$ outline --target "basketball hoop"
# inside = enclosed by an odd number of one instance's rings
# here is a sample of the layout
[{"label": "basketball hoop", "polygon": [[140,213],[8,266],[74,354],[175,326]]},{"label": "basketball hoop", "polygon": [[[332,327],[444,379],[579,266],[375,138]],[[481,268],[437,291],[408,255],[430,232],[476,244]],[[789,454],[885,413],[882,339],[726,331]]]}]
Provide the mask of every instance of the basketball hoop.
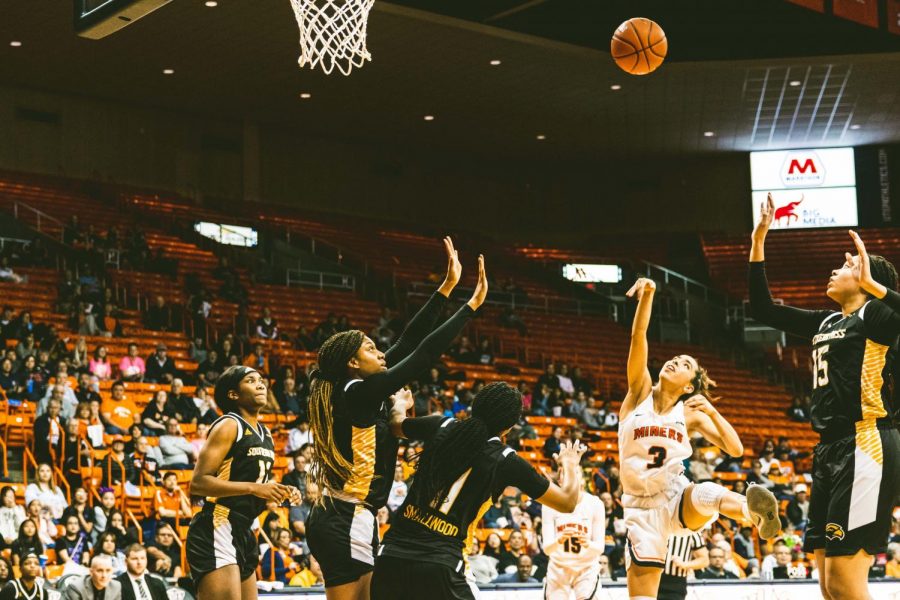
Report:
[{"label": "basketball hoop", "polygon": [[312,69],[319,67],[328,75],[336,68],[345,75],[349,75],[354,67],[362,67],[365,62],[371,60],[371,56],[366,47],[367,22],[374,0],[290,0],[300,29],[300,56],[297,62],[301,68],[308,65]]}]

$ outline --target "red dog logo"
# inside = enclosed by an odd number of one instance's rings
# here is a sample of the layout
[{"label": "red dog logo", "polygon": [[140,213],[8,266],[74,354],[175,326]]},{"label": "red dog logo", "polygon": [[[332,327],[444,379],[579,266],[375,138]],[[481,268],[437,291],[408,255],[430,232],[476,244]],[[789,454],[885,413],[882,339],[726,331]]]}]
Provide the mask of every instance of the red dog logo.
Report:
[{"label": "red dog logo", "polygon": [[796,214],[795,210],[798,205],[803,202],[804,198],[801,194],[801,199],[795,202],[791,202],[783,206],[776,208],[774,215],[774,220],[780,224],[781,219],[786,218],[789,226],[791,222],[791,217],[795,220],[799,220],[799,216]]}]

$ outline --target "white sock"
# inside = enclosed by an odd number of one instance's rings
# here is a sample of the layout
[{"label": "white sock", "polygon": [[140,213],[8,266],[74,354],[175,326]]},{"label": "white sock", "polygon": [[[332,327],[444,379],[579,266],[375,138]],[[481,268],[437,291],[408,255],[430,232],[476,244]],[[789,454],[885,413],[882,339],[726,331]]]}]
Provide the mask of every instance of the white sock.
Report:
[{"label": "white sock", "polygon": [[642,596],[630,596],[630,600],[656,600],[656,597]]}]

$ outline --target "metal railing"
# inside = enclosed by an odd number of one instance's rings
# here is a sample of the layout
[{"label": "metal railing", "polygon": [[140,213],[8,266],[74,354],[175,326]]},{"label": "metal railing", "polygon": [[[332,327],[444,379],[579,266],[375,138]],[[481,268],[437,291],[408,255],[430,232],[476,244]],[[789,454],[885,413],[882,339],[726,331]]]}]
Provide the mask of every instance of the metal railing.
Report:
[{"label": "metal railing", "polygon": [[60,228],[59,234],[57,239],[62,240],[64,227],[64,223],[58,219],[40,210],[20,201],[15,201],[13,205],[13,214],[16,219],[20,219],[20,208],[24,215],[30,213],[35,215],[36,221],[35,229],[39,232],[49,235],[46,231],[46,227],[42,228],[42,221],[56,223]]},{"label": "metal railing", "polygon": [[355,276],[344,273],[324,272],[311,270],[297,269],[287,269],[286,274],[286,285],[290,287],[294,286],[315,287],[321,290],[326,289],[338,289],[352,291],[356,291],[356,280]]},{"label": "metal railing", "polygon": [[728,299],[726,293],[716,290],[701,282],[681,274],[665,267],[648,262],[644,262],[644,274],[649,278],[662,283],[675,289],[680,289],[683,293],[701,297],[707,302],[722,307],[728,306]]}]

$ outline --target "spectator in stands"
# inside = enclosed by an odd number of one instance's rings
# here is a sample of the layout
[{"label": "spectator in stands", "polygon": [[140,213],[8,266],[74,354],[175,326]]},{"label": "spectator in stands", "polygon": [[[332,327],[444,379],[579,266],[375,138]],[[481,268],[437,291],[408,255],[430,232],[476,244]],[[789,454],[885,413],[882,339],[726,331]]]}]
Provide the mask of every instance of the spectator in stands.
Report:
[{"label": "spectator in stands", "polygon": [[733,540],[734,552],[739,556],[748,561],[747,571],[759,567],[759,562],[756,554],[756,550],[753,537],[753,528],[749,526],[741,526],[735,534]]},{"label": "spectator in stands", "polygon": [[94,530],[96,539],[100,532],[106,531],[110,513],[115,508],[116,500],[115,492],[110,488],[101,488],[99,491],[100,499],[100,503],[93,507],[95,525]]},{"label": "spectator in stands", "polygon": [[194,447],[185,437],[181,432],[178,419],[171,417],[165,422],[166,432],[159,439],[159,447],[163,457],[162,465],[166,468],[180,470],[192,468],[192,464],[196,462],[197,456],[194,452]]},{"label": "spectator in stands", "polygon": [[229,334],[223,338],[220,344],[220,350],[219,354],[220,358],[220,363],[224,364],[228,364],[232,357],[239,360],[239,351],[235,346],[234,335]]},{"label": "spectator in stands", "polygon": [[132,526],[126,527],[124,514],[117,509],[112,509],[109,514],[106,531],[112,532],[116,537],[116,541],[117,548],[121,550],[138,541],[137,530]]},{"label": "spectator in stands", "polygon": [[552,460],[554,455],[558,454],[560,450],[561,441],[563,437],[563,427],[555,426],[552,431],[551,435],[546,439],[543,448],[543,454],[545,458]]},{"label": "spectator in stands", "polygon": [[517,559],[515,565],[515,569],[511,572],[500,575],[491,582],[497,584],[502,583],[536,583],[539,581],[532,576],[533,564],[531,557],[527,554],[521,554]]},{"label": "spectator in stands", "polygon": [[291,455],[299,451],[304,445],[313,443],[313,435],[307,420],[302,420],[297,423],[297,427],[289,430],[287,443],[285,449],[286,452]]},{"label": "spectator in stands", "polygon": [[198,409],[199,413],[198,422],[198,426],[202,424],[211,425],[220,416],[220,412],[215,405],[213,398],[209,395],[206,389],[202,387],[198,387],[196,391],[199,404]]},{"label": "spectator in stands", "polygon": [[798,422],[805,422],[809,421],[809,415],[804,407],[800,396],[794,396],[791,406],[786,412],[787,416],[792,420]]},{"label": "spectator in stands", "polygon": [[[97,319],[99,325],[100,333],[106,337],[123,337],[123,330],[121,324],[121,320],[122,314],[115,302],[110,301],[103,304]],[[105,291],[109,292],[111,291],[108,287]]]},{"label": "spectator in stands", "polygon": [[567,364],[564,363],[560,365],[557,376],[559,383],[559,387],[566,395],[571,396],[575,394],[575,388],[574,383],[569,374],[569,368]]},{"label": "spectator in stands", "polygon": [[145,323],[148,329],[156,331],[168,331],[172,329],[172,318],[171,311],[163,296],[157,295],[154,299],[153,303],[146,312],[145,319]]},{"label": "spectator in stands", "polygon": [[71,515],[64,520],[64,535],[56,540],[55,546],[59,560],[63,564],[70,561],[76,564],[87,565],[89,563],[91,548],[88,536],[81,528],[79,520],[75,515]]},{"label": "spectator in stands", "polygon": [[[301,325],[299,328],[294,340],[294,348],[301,351],[312,352],[316,350],[316,344],[314,338],[309,333],[306,326]],[[377,344],[380,336],[376,333],[376,342]]]},{"label": "spectator in stands", "polygon": [[725,552],[721,549],[717,547],[713,547],[709,552],[709,566],[695,573],[696,579],[737,579],[738,576],[724,568],[725,560]]},{"label": "spectator in stands", "polygon": [[0,541],[4,547],[11,545],[18,535],[19,528],[26,517],[25,511],[23,507],[17,503],[16,499],[15,490],[10,486],[4,486],[0,491]]},{"label": "spectator in stands", "polygon": [[190,442],[197,456],[205,443],[207,438],[209,427],[208,423],[202,422],[204,423],[198,423],[196,431],[190,440]]},{"label": "spectator in stands", "polygon": [[157,529],[155,539],[147,548],[150,571],[166,578],[173,578],[177,579],[183,576],[181,565],[181,554],[179,545],[175,542],[175,532],[169,524],[161,524]]},{"label": "spectator in stands", "polygon": [[269,360],[264,347],[261,343],[254,344],[254,351],[245,358],[243,363],[244,365],[255,369],[261,373],[265,374],[269,374]]},{"label": "spectator in stands", "polygon": [[[15,385],[18,391],[19,397],[24,400],[31,399],[35,396],[35,387],[40,388],[40,374],[35,372],[36,360],[34,355],[28,355],[21,361],[14,375]],[[33,376],[37,376],[38,382],[33,381]],[[43,394],[37,394],[38,398]]]},{"label": "spectator in stands", "polygon": [[203,362],[199,363],[198,368],[195,374],[197,380],[198,386],[205,386],[214,385],[222,371],[222,367],[219,358],[218,352],[212,348],[208,353],[207,357]]},{"label": "spectator in stands", "polygon": [[470,571],[477,584],[482,585],[488,584],[498,576],[496,566],[498,563],[498,559],[481,554],[481,541],[476,537],[472,537],[467,559],[469,564]]},{"label": "spectator in stands", "polygon": [[116,535],[112,532],[104,532],[99,535],[98,540],[94,548],[95,555],[102,555],[108,557],[112,567],[113,575],[117,577],[126,571],[126,563],[125,554],[116,548]]},{"label": "spectator in stands", "polygon": [[8,398],[18,398],[22,392],[17,375],[13,369],[13,362],[8,358],[4,358],[0,364],[0,387]]},{"label": "spectator in stands", "polygon": [[300,569],[293,556],[300,554],[291,543],[291,534],[289,530],[283,528],[279,528],[272,539],[274,546],[267,549],[263,555],[260,564],[263,580],[271,580],[274,566],[274,579],[287,585]]},{"label": "spectator in stands", "polygon": [[0,314],[0,347],[6,347],[7,340],[16,338],[15,323],[13,308],[9,305],[5,305]]},{"label": "spectator in stands", "polygon": [[134,496],[141,496],[139,486],[153,486],[159,484],[160,472],[160,461],[154,450],[145,436],[140,436],[135,443],[135,449],[128,457],[128,463],[131,467],[131,476],[126,483],[126,494]]},{"label": "spectator in stands", "polygon": [[577,391],[575,396],[571,403],[568,406],[567,412],[569,417],[575,418],[581,421],[587,406],[587,397],[584,391]]},{"label": "spectator in stands", "polygon": [[556,365],[553,363],[548,363],[545,369],[545,373],[538,378],[537,385],[541,386],[545,385],[552,390],[559,387],[559,379],[556,370]]},{"label": "spectator in stands", "polygon": [[136,543],[128,546],[125,550],[125,561],[127,571],[119,576],[118,580],[122,586],[122,600],[168,600],[165,582],[147,571],[148,558],[146,549],[141,545]]},{"label": "spectator in stands", "polygon": [[297,387],[297,383],[295,377],[285,377],[280,388],[276,394],[276,399],[286,414],[290,415],[303,417],[307,416],[306,403],[306,398]]},{"label": "spectator in stands", "polygon": [[112,366],[109,361],[108,356],[108,351],[106,347],[102,345],[97,347],[92,358],[89,362],[89,372],[100,380],[105,381],[111,379],[112,375]]},{"label": "spectator in stands", "polygon": [[174,378],[171,385],[168,399],[168,403],[174,412],[176,418],[180,423],[191,424],[196,424],[199,417],[199,412],[192,396],[184,393],[184,382],[179,378]]},{"label": "spectator in stands", "polygon": [[100,419],[107,434],[117,434],[124,435],[128,434],[130,427],[134,424],[137,413],[137,406],[125,396],[125,385],[118,381],[112,385],[111,396],[103,401],[100,407]]},{"label": "spectator in stands", "polygon": [[142,382],[146,371],[146,365],[144,359],[138,355],[138,345],[130,342],[127,349],[127,355],[122,358],[118,366],[121,378],[126,381],[135,382]]},{"label": "spectator in stands", "polygon": [[63,590],[63,600],[121,600],[122,596],[121,584],[113,578],[113,568],[109,556],[99,554],[90,560],[90,574],[77,577]]},{"label": "spectator in stands", "polygon": [[775,483],[771,481],[767,475],[763,471],[762,462],[757,459],[752,462],[751,467],[751,471],[747,476],[746,480],[749,485],[751,483],[761,485],[771,490],[775,487]]},{"label": "spectator in stands", "polygon": [[490,339],[488,338],[483,338],[480,343],[477,351],[478,363],[484,365],[491,365],[494,361],[494,355]]},{"label": "spectator in stands", "polygon": [[164,390],[157,390],[154,394],[152,399],[147,405],[141,415],[141,421],[144,430],[144,434],[150,436],[159,436],[165,434],[166,430],[166,421],[170,418],[175,417],[175,412],[168,402],[168,393]]},{"label": "spectator in stands", "polygon": [[497,568],[499,573],[512,573],[516,570],[518,561],[520,557],[528,555],[525,537],[521,531],[515,530],[510,535],[507,543],[509,552],[501,557]]},{"label": "spectator in stands", "polygon": [[272,316],[270,307],[267,306],[263,308],[263,312],[256,322],[255,334],[257,338],[269,339],[273,340],[278,339],[278,331],[277,320]]},{"label": "spectator in stands", "polygon": [[504,529],[509,528],[513,528],[515,524],[509,506],[504,502],[502,498],[497,498],[493,505],[485,512],[483,517],[486,527]]},{"label": "spectator in stands", "polygon": [[145,380],[152,383],[170,383],[177,375],[177,370],[173,359],[169,357],[166,345],[163,343],[159,343],[156,348],[155,352],[146,360],[146,367]]},{"label": "spectator in stands", "polygon": [[168,472],[163,476],[162,487],[157,488],[154,500],[154,507],[157,520],[175,526],[177,519],[184,519],[185,524],[192,516],[190,504],[186,496],[179,488],[177,474],[173,472]]},{"label": "spectator in stands", "polygon": [[448,353],[458,362],[470,364],[479,363],[479,354],[467,336],[461,336],[458,343],[455,347],[451,347]]},{"label": "spectator in stands", "polygon": [[36,499],[26,504],[26,516],[36,524],[39,538],[45,546],[52,547],[58,534],[58,530],[53,518],[48,508],[44,507],[40,500]]},{"label": "spectator in stands", "polygon": [[712,451],[706,450],[700,447],[694,449],[694,454],[690,462],[689,474],[692,480],[696,482],[711,481],[715,476],[715,471],[714,467],[715,455]]},{"label": "spectator in stands", "polygon": [[794,493],[795,497],[790,501],[786,509],[786,515],[793,528],[799,531],[805,530],[808,520],[808,516],[810,504],[808,496],[808,489],[805,483],[798,483],[794,488]]},{"label": "spectator in stands", "polygon": [[26,518],[19,527],[18,536],[11,546],[11,558],[13,566],[19,566],[23,557],[32,554],[39,555],[43,554],[44,546],[39,537],[36,524],[32,519]]},{"label": "spectator in stands", "polygon": [[301,559],[302,568],[298,574],[291,580],[290,585],[294,586],[307,588],[311,587],[324,586],[324,578],[319,563],[312,555],[304,555]]},{"label": "spectator in stands", "polygon": [[495,532],[491,532],[485,540],[483,555],[496,559],[498,563],[508,553],[499,535]]},{"label": "spectator in stands", "polygon": [[53,477],[53,472],[50,464],[42,463],[37,467],[36,480],[27,486],[25,493],[25,500],[26,504],[35,499],[40,500],[42,504],[49,509],[54,519],[59,519],[62,515],[67,505],[66,498],[62,491],[55,483]]},{"label": "spectator in stands", "polygon": [[580,422],[589,429],[601,429],[604,423],[605,415],[601,415],[601,411],[596,404],[596,400],[592,397],[588,397],[586,400],[585,408],[581,415]]},{"label": "spectator in stands", "polygon": [[[35,337],[33,332],[29,331],[23,335],[20,334],[19,341],[15,347],[15,352],[20,363],[30,356],[35,356],[38,350],[37,346],[35,342]],[[31,313],[23,312],[23,317]]]},{"label": "spectator in stands", "polygon": [[41,463],[52,463],[54,458],[53,453],[59,456],[64,435],[66,420],[60,417],[61,403],[57,397],[51,397],[47,404],[47,412],[35,419],[34,424],[35,439],[34,446],[34,452],[36,460]]},{"label": "spectator in stands", "polygon": [[887,561],[885,567],[885,577],[889,578],[900,579],[900,543],[889,543],[887,551]]},{"label": "spectator in stands", "polygon": [[774,440],[770,439],[766,439],[758,454],[759,458],[758,459],[762,467],[762,473],[768,474],[770,464],[775,458],[775,450],[776,448]]},{"label": "spectator in stands", "polygon": [[77,387],[75,391],[75,395],[79,403],[85,403],[90,404],[94,399],[102,403],[102,399],[99,393],[99,379],[87,372],[83,372],[79,374]]},{"label": "spectator in stands", "polygon": [[64,524],[71,515],[78,519],[80,529],[85,532],[88,536],[92,536],[95,526],[95,517],[94,510],[88,504],[89,497],[87,492],[83,487],[79,487],[74,490],[72,503],[63,512],[62,520]]},{"label": "spectator in stands", "polygon": [[87,371],[90,358],[86,338],[83,336],[79,336],[68,358],[68,364],[74,372],[83,371]]},{"label": "spectator in stands", "polygon": [[618,428],[618,412],[612,408],[610,399],[606,399],[601,406],[598,415],[602,415],[603,421],[602,430],[614,430]]},{"label": "spectator in stands", "polygon": [[402,504],[406,498],[407,494],[407,485],[403,478],[403,468],[398,464],[395,470],[394,477],[387,501],[387,506],[392,513],[397,510]]},{"label": "spectator in stands", "polygon": [[191,342],[189,346],[189,356],[191,359],[199,364],[207,360],[209,350],[203,338],[199,337],[195,337]]},{"label": "spectator in stands", "polygon": [[118,434],[113,434],[111,442],[111,451],[100,461],[99,465],[101,469],[101,485],[105,487],[119,487],[125,485],[127,492],[127,485],[133,477],[133,465],[128,461],[124,451],[125,447],[125,442],[123,436]]}]

